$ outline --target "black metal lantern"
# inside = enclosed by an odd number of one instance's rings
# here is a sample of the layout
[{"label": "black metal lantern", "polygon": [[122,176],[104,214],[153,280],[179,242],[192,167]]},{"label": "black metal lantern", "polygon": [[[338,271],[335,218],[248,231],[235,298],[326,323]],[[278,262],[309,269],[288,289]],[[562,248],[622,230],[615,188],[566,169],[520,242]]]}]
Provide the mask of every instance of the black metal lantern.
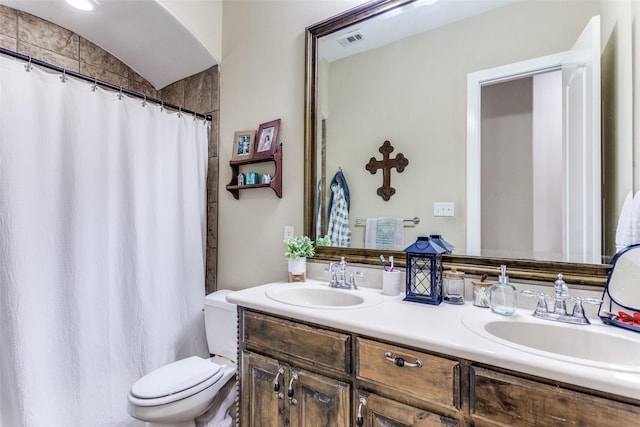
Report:
[{"label": "black metal lantern", "polygon": [[438,305],[442,302],[442,254],[447,251],[429,237],[418,237],[417,241],[413,244],[405,249],[406,257],[406,296],[403,300]]}]

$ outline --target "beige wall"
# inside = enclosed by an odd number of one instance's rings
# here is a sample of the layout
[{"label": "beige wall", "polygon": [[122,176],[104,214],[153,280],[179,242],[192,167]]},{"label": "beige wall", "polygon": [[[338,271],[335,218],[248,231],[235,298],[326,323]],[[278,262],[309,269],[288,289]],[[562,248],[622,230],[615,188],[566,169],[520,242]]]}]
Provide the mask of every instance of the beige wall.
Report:
[{"label": "beige wall", "polygon": [[[287,267],[284,258],[283,225],[293,225],[297,234],[302,234],[303,218],[303,172],[305,27],[355,6],[362,1],[339,0],[287,1],[246,0],[242,1],[224,1],[223,6],[223,35],[222,60],[220,64],[221,82],[219,215],[218,230],[218,287],[232,289],[244,288],[286,278]],[[259,124],[281,117],[280,138],[283,144],[283,198],[279,200],[271,189],[242,190],[238,201],[224,188],[232,176],[228,165],[231,155],[234,131],[258,128]]]}]

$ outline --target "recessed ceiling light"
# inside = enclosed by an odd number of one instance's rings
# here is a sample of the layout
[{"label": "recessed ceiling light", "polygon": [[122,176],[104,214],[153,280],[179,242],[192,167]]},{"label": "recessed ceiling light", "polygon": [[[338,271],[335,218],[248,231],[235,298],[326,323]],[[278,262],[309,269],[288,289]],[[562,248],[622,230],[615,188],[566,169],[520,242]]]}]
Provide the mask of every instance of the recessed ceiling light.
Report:
[{"label": "recessed ceiling light", "polygon": [[94,3],[89,0],[65,0],[68,4],[77,9],[85,11],[89,11],[93,9],[93,4]]}]

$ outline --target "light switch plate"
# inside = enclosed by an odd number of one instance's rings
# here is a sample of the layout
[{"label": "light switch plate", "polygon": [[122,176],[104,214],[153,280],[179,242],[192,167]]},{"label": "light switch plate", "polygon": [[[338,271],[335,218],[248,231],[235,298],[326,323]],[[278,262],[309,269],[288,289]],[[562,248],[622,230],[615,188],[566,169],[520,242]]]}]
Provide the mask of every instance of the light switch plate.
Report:
[{"label": "light switch plate", "polygon": [[286,225],[284,227],[284,240],[287,240],[294,237],[294,226],[290,226]]},{"label": "light switch plate", "polygon": [[454,202],[434,202],[434,217],[454,217]]}]

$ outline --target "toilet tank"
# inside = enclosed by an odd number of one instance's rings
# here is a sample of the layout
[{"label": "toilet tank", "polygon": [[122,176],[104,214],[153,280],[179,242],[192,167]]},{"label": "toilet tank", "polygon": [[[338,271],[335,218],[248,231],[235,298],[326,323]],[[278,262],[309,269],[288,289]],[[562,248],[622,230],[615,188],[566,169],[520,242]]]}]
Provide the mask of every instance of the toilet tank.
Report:
[{"label": "toilet tank", "polygon": [[226,295],[234,291],[226,290],[220,290],[209,294],[205,298],[205,327],[208,347],[211,354],[222,356],[237,363],[237,309],[236,305],[226,301]]}]

